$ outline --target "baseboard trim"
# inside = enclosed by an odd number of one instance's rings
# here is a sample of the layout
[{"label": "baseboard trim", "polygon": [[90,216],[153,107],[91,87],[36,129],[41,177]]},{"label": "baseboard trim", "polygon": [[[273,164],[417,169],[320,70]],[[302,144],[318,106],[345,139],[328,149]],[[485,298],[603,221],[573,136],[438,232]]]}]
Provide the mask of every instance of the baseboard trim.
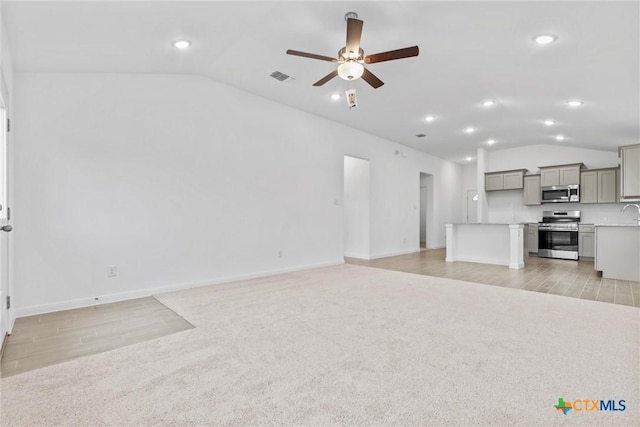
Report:
[{"label": "baseboard trim", "polygon": [[346,253],[345,252],[344,257],[350,258],[363,259],[367,260],[371,259],[369,255],[356,253]]},{"label": "baseboard trim", "polygon": [[440,249],[444,249],[447,247],[445,246],[434,246],[430,247],[425,248],[431,250]]},{"label": "baseboard trim", "polygon": [[391,252],[373,255],[371,255],[369,259],[371,260],[376,259],[402,255],[413,253],[420,252],[420,248],[413,248],[415,249],[410,249],[402,251]]},{"label": "baseboard trim", "polygon": [[9,333],[5,333],[0,348],[0,358],[1,360],[4,353],[5,347],[8,339]]},{"label": "baseboard trim", "polygon": [[[496,265],[505,266],[509,267],[509,260],[496,259],[490,258],[479,257],[469,256],[463,256],[461,257],[459,256],[454,258],[456,259],[445,258],[445,261],[450,262],[456,262],[458,261],[463,262],[478,263]],[[524,268],[524,264],[523,265]]]},{"label": "baseboard trim", "polygon": [[208,280],[196,281],[142,289],[133,291],[77,299],[46,304],[15,308],[15,318],[48,313],[109,303],[151,296],[163,293],[214,285],[238,281],[264,277],[304,270],[340,265],[344,264],[344,259],[335,261],[271,270],[248,274],[230,276]]}]

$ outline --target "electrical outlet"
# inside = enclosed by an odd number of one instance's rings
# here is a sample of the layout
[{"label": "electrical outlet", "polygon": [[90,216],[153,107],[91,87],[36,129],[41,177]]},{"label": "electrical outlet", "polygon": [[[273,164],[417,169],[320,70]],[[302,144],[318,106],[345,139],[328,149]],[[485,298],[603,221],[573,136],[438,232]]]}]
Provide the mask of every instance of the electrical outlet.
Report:
[{"label": "electrical outlet", "polygon": [[283,251],[281,250],[279,250],[277,256],[279,257],[277,258],[282,258],[283,256]]},{"label": "electrical outlet", "polygon": [[117,266],[115,265],[110,265],[108,266],[107,267],[107,277],[116,277],[117,275]]}]

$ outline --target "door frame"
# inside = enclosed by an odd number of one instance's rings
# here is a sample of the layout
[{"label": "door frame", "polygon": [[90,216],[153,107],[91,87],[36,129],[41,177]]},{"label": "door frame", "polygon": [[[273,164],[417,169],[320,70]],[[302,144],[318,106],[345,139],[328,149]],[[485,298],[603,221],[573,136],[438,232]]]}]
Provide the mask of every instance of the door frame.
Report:
[{"label": "door frame", "polygon": [[[0,198],[3,208],[0,212],[0,226],[11,226],[12,219],[10,210],[11,202],[11,175],[12,171],[11,166],[10,133],[8,128],[10,113],[9,96],[4,76],[0,69],[0,122],[0,149],[2,153],[0,167],[0,172],[3,176],[1,194],[5,196]],[[0,230],[0,346],[0,351],[4,349],[4,342],[7,335],[11,333],[15,319],[13,303],[9,309],[8,304],[8,298],[13,295],[12,277],[12,233]]]},{"label": "door frame", "polygon": [[[427,172],[419,171],[418,181],[419,183],[418,189],[419,193],[418,202],[418,229],[420,233],[420,205],[422,200],[423,176],[426,189],[426,206],[425,213],[426,217],[425,222],[425,248],[428,249],[436,246],[429,244],[435,234],[435,213],[433,199],[434,201],[434,174]],[[420,238],[418,244],[420,247]]]}]

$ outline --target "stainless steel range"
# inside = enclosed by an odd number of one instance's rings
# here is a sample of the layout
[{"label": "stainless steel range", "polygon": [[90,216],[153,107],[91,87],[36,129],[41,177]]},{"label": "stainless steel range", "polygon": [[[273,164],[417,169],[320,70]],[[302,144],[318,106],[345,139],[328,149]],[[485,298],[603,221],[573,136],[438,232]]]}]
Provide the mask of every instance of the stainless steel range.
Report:
[{"label": "stainless steel range", "polygon": [[578,227],[580,220],[580,211],[543,211],[543,218],[538,227],[539,241],[538,257],[542,257],[578,260]]}]

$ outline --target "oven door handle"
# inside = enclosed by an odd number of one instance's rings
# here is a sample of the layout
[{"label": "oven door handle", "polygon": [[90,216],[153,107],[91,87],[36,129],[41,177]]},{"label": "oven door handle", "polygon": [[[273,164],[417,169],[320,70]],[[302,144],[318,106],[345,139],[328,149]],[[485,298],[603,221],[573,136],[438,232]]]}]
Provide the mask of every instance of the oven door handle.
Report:
[{"label": "oven door handle", "polygon": [[578,229],[576,228],[545,228],[541,227],[540,226],[539,231],[561,231],[574,232],[578,232]]}]

